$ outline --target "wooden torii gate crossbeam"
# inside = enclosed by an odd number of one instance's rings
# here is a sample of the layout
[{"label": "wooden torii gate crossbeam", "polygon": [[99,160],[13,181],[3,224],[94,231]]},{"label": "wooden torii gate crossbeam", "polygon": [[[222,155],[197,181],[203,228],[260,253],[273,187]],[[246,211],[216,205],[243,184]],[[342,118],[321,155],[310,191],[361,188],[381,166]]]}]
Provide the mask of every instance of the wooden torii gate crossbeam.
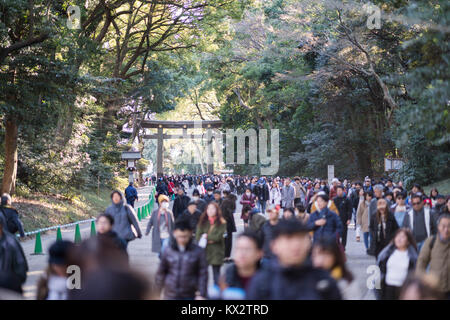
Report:
[{"label": "wooden torii gate crossbeam", "polygon": [[[190,121],[170,121],[148,120],[141,121],[141,128],[157,128],[157,134],[145,135],[142,137],[145,139],[157,139],[157,178],[163,176],[163,143],[164,139],[181,139],[187,137],[190,139],[202,138],[202,135],[187,135],[187,129],[198,128],[207,129],[208,131],[215,128],[220,128],[224,123],[220,120]],[[207,155],[208,153],[207,169],[208,173],[213,173],[214,169],[213,162],[211,157],[212,149],[211,143],[207,143]],[[172,135],[164,134],[164,129],[183,129],[182,135]],[[211,137],[210,131],[208,132],[206,137]]]}]

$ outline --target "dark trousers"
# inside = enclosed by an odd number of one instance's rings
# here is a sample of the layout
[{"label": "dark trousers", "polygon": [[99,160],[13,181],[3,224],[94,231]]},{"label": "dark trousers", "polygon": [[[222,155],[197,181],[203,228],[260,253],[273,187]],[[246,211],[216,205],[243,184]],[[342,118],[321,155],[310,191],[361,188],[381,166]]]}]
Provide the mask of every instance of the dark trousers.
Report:
[{"label": "dark trousers", "polygon": [[347,239],[348,227],[346,223],[344,224],[343,225],[343,230],[342,235],[341,239],[342,237],[342,241],[341,243],[344,249],[345,249],[347,241]]},{"label": "dark trousers", "polygon": [[220,272],[221,265],[212,265],[213,273],[214,284],[217,285],[219,284]]},{"label": "dark trousers", "polygon": [[132,207],[134,208],[134,204],[135,200],[133,199],[134,200],[128,199],[127,198],[127,203]]},{"label": "dark trousers", "polygon": [[398,300],[400,295],[401,287],[392,286],[385,284],[384,288],[381,291],[381,299],[384,300]]},{"label": "dark trousers", "polygon": [[224,240],[225,242],[225,258],[229,258],[231,254],[232,246],[232,233],[227,233],[227,235]]}]

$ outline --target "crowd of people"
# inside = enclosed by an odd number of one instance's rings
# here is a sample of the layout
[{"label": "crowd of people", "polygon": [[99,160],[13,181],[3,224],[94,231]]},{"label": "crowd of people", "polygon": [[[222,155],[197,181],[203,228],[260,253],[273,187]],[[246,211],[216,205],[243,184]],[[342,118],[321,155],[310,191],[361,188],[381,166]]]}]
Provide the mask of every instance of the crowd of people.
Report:
[{"label": "crowd of people", "polygon": [[[97,217],[97,236],[78,244],[58,240],[50,249],[47,270],[38,283],[37,299],[313,299],[362,299],[366,293],[356,281],[346,254],[348,241],[361,242],[361,253],[372,256],[380,271],[379,284],[375,290],[375,298],[386,300],[411,299],[450,299],[450,197],[443,195],[434,187],[428,196],[418,184],[408,190],[399,182],[395,183],[390,179],[351,181],[334,178],[330,184],[324,180],[301,177],[253,177],[234,175],[177,175],[158,178],[151,176],[145,182],[155,186],[156,207],[151,214],[144,234],[151,235],[151,251],[157,255],[159,260],[155,277],[151,279],[134,270],[130,265],[127,251],[129,242],[143,237],[133,206],[139,195],[132,183],[123,193],[118,191],[111,192],[111,205]],[[26,281],[27,260],[15,233],[24,234],[17,212],[12,215],[11,198],[4,195],[0,215],[0,287],[21,295],[21,285]],[[78,265],[81,270],[81,290],[67,290],[67,266]],[[243,229],[234,237],[238,230],[237,216],[242,220]],[[240,203],[240,212],[234,216]]]}]

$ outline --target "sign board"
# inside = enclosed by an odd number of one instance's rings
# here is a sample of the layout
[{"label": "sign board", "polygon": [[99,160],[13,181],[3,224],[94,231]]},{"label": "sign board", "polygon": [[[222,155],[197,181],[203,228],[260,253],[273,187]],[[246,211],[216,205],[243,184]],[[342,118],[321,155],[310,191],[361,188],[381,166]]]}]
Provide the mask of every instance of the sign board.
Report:
[{"label": "sign board", "polygon": [[125,151],[127,152],[122,152],[122,160],[136,160],[141,159],[141,153],[136,151]]},{"label": "sign board", "polygon": [[335,177],[334,174],[334,165],[328,165],[328,184],[331,185],[331,182],[334,177]]},{"label": "sign board", "polygon": [[385,158],[384,160],[385,166],[385,170],[386,172],[391,171],[396,171],[402,168],[404,163],[404,162],[402,159],[398,158]]}]

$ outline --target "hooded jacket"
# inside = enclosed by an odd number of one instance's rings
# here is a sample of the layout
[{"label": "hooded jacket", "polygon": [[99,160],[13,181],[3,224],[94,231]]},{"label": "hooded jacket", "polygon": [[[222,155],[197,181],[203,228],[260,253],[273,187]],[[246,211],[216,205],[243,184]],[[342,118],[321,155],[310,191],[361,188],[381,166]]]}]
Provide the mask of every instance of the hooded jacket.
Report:
[{"label": "hooded jacket", "polygon": [[[124,196],[120,191],[116,191],[112,193],[119,193],[121,197],[121,201],[117,204],[112,203],[105,211],[105,213],[110,214],[114,219],[113,231],[117,233],[119,237],[127,241],[133,240],[137,237],[141,238],[142,234],[134,210],[128,205],[124,203]],[[137,234],[137,235],[133,232],[132,227],[133,226]]]}]

